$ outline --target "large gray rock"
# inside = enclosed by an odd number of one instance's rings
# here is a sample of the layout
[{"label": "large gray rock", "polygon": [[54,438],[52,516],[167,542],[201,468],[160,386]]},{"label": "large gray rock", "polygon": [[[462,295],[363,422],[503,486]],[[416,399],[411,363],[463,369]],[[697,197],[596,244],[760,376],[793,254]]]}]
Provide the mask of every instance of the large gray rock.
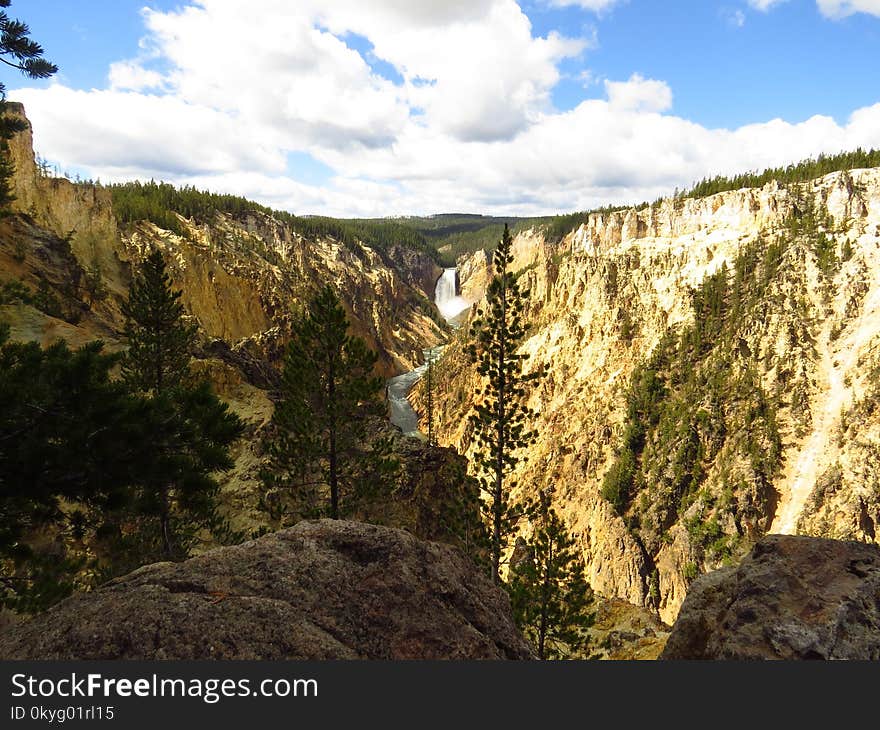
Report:
[{"label": "large gray rock", "polygon": [[89,594],[77,594],[29,621],[6,630],[0,637],[0,659],[527,659],[531,652],[513,622],[506,594],[457,550],[445,545],[420,541],[404,531],[352,522],[323,520],[301,523],[292,528],[241,545],[219,549],[177,564],[163,563],[146,566]]},{"label": "large gray rock", "polygon": [[770,535],[761,540],[739,566],[715,571],[696,579],[688,594],[660,659],[880,659],[880,548],[874,545],[797,536]]}]

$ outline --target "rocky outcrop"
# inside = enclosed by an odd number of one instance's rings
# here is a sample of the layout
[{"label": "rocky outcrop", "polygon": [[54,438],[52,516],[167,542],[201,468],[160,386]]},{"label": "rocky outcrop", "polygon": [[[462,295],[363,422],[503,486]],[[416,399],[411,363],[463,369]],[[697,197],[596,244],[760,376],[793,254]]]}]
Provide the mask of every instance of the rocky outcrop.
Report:
[{"label": "rocky outcrop", "polygon": [[483,297],[489,282],[489,268],[491,263],[485,251],[480,250],[459,261],[457,266],[460,289],[460,295],[469,302],[477,302]]},{"label": "rocky outcrop", "polygon": [[236,546],[219,549],[179,564],[162,563],[146,566],[91,593],[76,595],[29,621],[9,628],[0,638],[0,658],[14,659],[529,659],[532,653],[513,623],[506,594],[455,549],[436,543],[422,542],[402,531],[358,523],[325,520],[301,523],[290,529]]},{"label": "rocky outcrop", "polygon": [[[12,206],[14,210],[28,215],[41,226],[57,235],[70,238],[75,255],[87,262],[96,255],[95,246],[105,246],[117,238],[117,228],[112,209],[111,193],[108,189],[89,184],[76,184],[64,178],[49,177],[42,174],[36,164],[33,146],[33,133],[22,104],[8,101],[6,113],[12,116],[19,116],[27,125],[26,129],[8,141],[9,153],[15,172],[11,183],[15,199]],[[101,261],[105,265],[113,265],[113,260]]]},{"label": "rocky outcrop", "polygon": [[401,245],[391,245],[386,252],[388,258],[400,273],[404,281],[410,286],[420,291],[429,301],[433,302],[436,283],[444,270],[424,251]]},{"label": "rocky outcrop", "polygon": [[761,541],[738,567],[725,568],[702,576],[693,583],[661,657],[665,659],[841,659],[880,660],[880,547],[866,544],[795,536],[770,535]]},{"label": "rocky outcrop", "polygon": [[670,627],[663,624],[652,611],[619,599],[605,599],[596,597],[594,623],[587,631],[590,637],[589,650],[591,657],[606,660],[656,660],[662,652],[669,635]]}]

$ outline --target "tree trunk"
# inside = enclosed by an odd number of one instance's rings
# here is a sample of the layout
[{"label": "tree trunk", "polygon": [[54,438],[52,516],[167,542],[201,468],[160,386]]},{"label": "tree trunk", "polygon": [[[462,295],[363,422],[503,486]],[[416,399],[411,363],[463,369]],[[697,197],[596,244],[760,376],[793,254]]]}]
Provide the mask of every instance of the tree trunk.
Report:
[{"label": "tree trunk", "polygon": [[498,359],[498,384],[497,406],[496,417],[496,448],[495,479],[493,513],[493,577],[496,583],[500,583],[501,534],[502,530],[503,502],[504,455],[506,450],[505,435],[506,387],[506,371],[504,365],[506,357],[506,338],[507,324],[506,287],[502,285],[501,302],[501,324],[499,336]]},{"label": "tree trunk", "polygon": [[550,574],[553,563],[553,547],[551,542],[548,548],[548,555],[547,560],[544,566],[544,577],[541,594],[541,615],[539,629],[539,660],[545,660],[545,650],[546,638],[548,627],[548,606],[550,598]]},{"label": "tree trunk", "polygon": [[329,419],[329,480],[331,504],[330,513],[331,519],[339,519],[339,497],[337,455],[337,428],[336,411],[335,364],[332,353],[328,363],[328,393]]},{"label": "tree trunk", "polygon": [[331,504],[330,515],[331,519],[339,519],[339,494],[337,468],[336,439],[335,423],[331,426],[330,437],[329,470],[329,477]]},{"label": "tree trunk", "polygon": [[167,487],[162,490],[161,496],[160,517],[160,523],[163,551],[164,555],[169,559],[173,559],[173,543],[170,526],[170,512],[168,490]]}]

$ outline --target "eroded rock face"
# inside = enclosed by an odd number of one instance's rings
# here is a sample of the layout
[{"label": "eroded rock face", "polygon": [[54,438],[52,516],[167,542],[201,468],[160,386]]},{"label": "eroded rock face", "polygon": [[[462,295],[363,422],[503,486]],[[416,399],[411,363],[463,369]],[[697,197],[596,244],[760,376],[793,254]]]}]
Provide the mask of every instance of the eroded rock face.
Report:
[{"label": "eroded rock face", "polygon": [[[179,289],[186,314],[200,330],[191,369],[210,380],[216,391],[246,423],[245,436],[232,448],[236,467],[220,476],[224,515],[236,529],[251,531],[266,525],[266,516],[258,510],[264,454],[261,441],[273,412],[272,392],[277,389],[280,367],[295,312],[326,282],[334,285],[351,323],[350,334],[362,337],[378,356],[377,374],[387,377],[413,369],[423,361],[423,348],[436,345],[445,338],[445,328],[426,298],[441,270],[427,253],[396,244],[381,252],[359,244],[346,245],[328,236],[302,235],[284,221],[260,212],[235,216],[219,213],[206,219],[179,219],[182,236],[145,221],[117,226],[109,188],[49,177],[36,165],[30,124],[8,143],[15,170],[13,215],[0,219],[0,290],[0,321],[9,324],[12,340],[37,341],[46,347],[61,337],[74,348],[100,338],[109,352],[125,349],[123,304],[127,298],[133,268],[154,249],[162,251],[174,289]],[[32,294],[45,290],[42,304],[22,295],[10,295],[6,285]],[[10,110],[26,121],[21,104],[11,104]]]},{"label": "eroded rock face", "polygon": [[[526,373],[546,367],[548,372],[530,391],[531,426],[538,434],[513,478],[524,494],[553,489],[555,505],[582,546],[590,583],[598,593],[654,609],[665,623],[673,623],[693,578],[742,558],[764,534],[785,532],[877,543],[880,520],[880,407],[880,168],[837,172],[803,184],[728,191],[700,199],[668,200],[644,209],[596,213],[558,243],[531,231],[521,232],[513,243],[520,284],[529,294],[525,307],[528,336],[520,349]],[[699,437],[704,456],[699,488],[686,501],[662,496],[680,477],[673,456],[685,439],[651,442],[645,463],[651,467],[620,515],[602,495],[604,481],[619,455],[629,421],[627,402],[634,372],[649,363],[667,336],[676,337],[695,322],[692,292],[726,267],[731,283],[752,254],[763,261],[775,244],[785,249],[779,264],[767,280],[752,275],[743,290],[755,297],[750,311],[727,319],[733,338],[711,363],[732,362],[725,385],[748,372],[772,402],[773,428],[732,421],[716,447],[704,434]],[[469,420],[480,385],[463,336],[452,339],[437,367],[435,404],[439,441],[469,456],[475,448]],[[741,396],[724,392],[725,384],[698,387],[690,402],[699,404],[682,423],[697,424],[715,401],[727,419]],[[490,274],[484,253],[459,261],[463,295],[479,300]],[[793,229],[792,222],[812,217],[822,237]],[[759,474],[757,454],[778,453],[776,463]],[[707,361],[685,352],[688,365],[706,366]],[[667,380],[673,370],[665,362],[657,370]],[[779,449],[769,438],[775,428]],[[831,253],[820,261],[822,245]]]},{"label": "eroded rock face", "polygon": [[761,541],[738,567],[719,570],[702,576],[693,583],[661,657],[665,659],[880,659],[880,548],[869,544],[795,536],[770,535]]},{"label": "eroded rock face", "polygon": [[[177,235],[146,221],[117,226],[110,189],[88,183],[80,184],[43,175],[35,163],[32,129],[28,127],[8,142],[13,167],[14,212],[21,214],[0,230],[0,273],[0,283],[14,278],[33,288],[45,277],[41,253],[43,239],[54,239],[68,249],[80,277],[87,271],[99,272],[105,297],[84,307],[81,328],[106,331],[101,337],[110,344],[119,337],[124,323],[119,304],[127,297],[131,270],[154,249],[162,250],[174,288],[182,290],[182,303],[207,339],[222,339],[231,347],[248,343],[275,331],[285,340],[295,307],[305,304],[323,283],[333,284],[351,322],[351,333],[363,338],[379,356],[379,369],[386,378],[412,369],[422,362],[422,348],[438,344],[445,336],[427,300],[440,269],[426,253],[397,245],[382,253],[360,244],[345,245],[329,236],[303,236],[275,217],[256,212],[237,216],[219,213],[206,220],[178,218],[184,235]],[[73,293],[84,306],[89,298],[80,284]],[[27,122],[22,104],[11,104],[9,110]]]},{"label": "eroded rock face", "polygon": [[436,284],[443,271],[440,266],[423,252],[401,245],[391,245],[386,253],[408,285],[421,291],[430,301],[434,301],[434,293]]},{"label": "eroded rock face", "polygon": [[597,596],[595,623],[589,630],[591,641],[589,649],[593,656],[606,660],[656,660],[662,651],[669,634],[670,628],[662,623],[651,610],[617,599],[604,599]]},{"label": "eroded rock face", "polygon": [[179,564],[163,563],[146,566],[91,593],[75,595],[28,622],[10,628],[0,638],[0,658],[9,659],[529,659],[532,654],[513,622],[506,594],[458,551],[445,545],[420,541],[403,531],[352,522],[325,520],[310,522],[238,546],[222,548]]}]

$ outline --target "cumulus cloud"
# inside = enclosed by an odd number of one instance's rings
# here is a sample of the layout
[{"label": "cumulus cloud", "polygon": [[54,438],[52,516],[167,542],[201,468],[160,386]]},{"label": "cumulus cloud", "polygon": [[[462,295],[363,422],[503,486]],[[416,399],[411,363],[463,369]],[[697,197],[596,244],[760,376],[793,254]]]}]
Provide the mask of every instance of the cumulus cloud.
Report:
[{"label": "cumulus cloud", "polygon": [[317,26],[305,3],[278,3],[271,0],[255,0],[243,15],[240,4],[226,0],[205,0],[198,6],[188,6],[179,11],[162,12],[145,10],[145,19],[155,50],[173,67],[166,80],[176,96],[191,103],[237,115],[246,128],[277,143],[280,138],[297,140],[302,148],[312,145],[384,145],[393,139],[408,119],[408,107],[391,82],[372,73],[364,58],[334,34]]},{"label": "cumulus cloud", "polygon": [[510,138],[525,129],[549,104],[551,90],[559,80],[558,64],[562,59],[579,56],[590,42],[583,38],[568,38],[554,32],[543,38],[533,37],[530,20],[513,0],[477,3],[457,15],[448,7],[442,23],[431,23],[417,13],[400,16],[397,2],[365,3],[342,0],[337,3],[319,3],[318,17],[335,33],[355,32],[367,36],[373,44],[375,55],[393,65],[405,79],[403,93],[411,107],[424,113],[424,122],[464,141],[491,141]]},{"label": "cumulus cloud", "polygon": [[[507,138],[523,130],[549,103],[550,92],[559,79],[557,65],[561,59],[581,54],[587,42],[553,33],[543,38],[533,36],[529,20],[513,0],[456,1],[452,3],[385,1],[367,3],[351,0],[333,2],[254,0],[243,18],[240,3],[229,0],[202,0],[199,6],[189,6],[178,12],[146,11],[145,19],[157,50],[176,67],[168,80],[184,99],[222,109],[244,109],[288,135],[293,130],[311,143],[337,144],[348,140],[368,145],[392,142],[415,109],[423,115],[425,122],[467,141]],[[345,42],[349,32],[366,37],[373,45],[373,55],[394,67],[405,80],[401,87],[373,72],[366,60]]]},{"label": "cumulus cloud", "polygon": [[858,13],[866,13],[880,17],[880,0],[816,0],[822,14],[833,19],[840,19]]},{"label": "cumulus cloud", "polygon": [[[234,0],[201,0],[172,11],[145,10],[146,55],[112,65],[107,90],[78,91],[59,85],[13,92],[33,120],[37,149],[47,158],[104,180],[153,178],[235,193],[293,212],[356,216],[464,211],[529,215],[588,208],[611,202],[640,202],[710,175],[783,164],[822,152],[880,144],[880,105],[857,110],[844,125],[824,116],[796,123],[777,120],[732,130],[706,128],[673,114],[673,91],[666,82],[637,75],[590,87],[605,94],[561,113],[550,101],[562,61],[583,53],[589,40],[552,34],[539,38],[514,0],[393,0],[320,2],[316,0],[252,0],[245,15]],[[330,171],[319,183],[299,181],[287,162],[290,153],[306,153]],[[395,73],[381,73],[376,58]]]},{"label": "cumulus cloud", "polygon": [[147,69],[135,61],[122,61],[111,64],[108,76],[111,90],[126,90],[137,91],[160,88],[163,84],[163,78],[159,72]]},{"label": "cumulus cloud", "polygon": [[604,81],[610,105],[616,109],[649,112],[659,112],[666,111],[672,107],[672,91],[665,82],[649,79],[645,79],[639,74],[634,74],[627,82]]},{"label": "cumulus cloud", "polygon": [[15,92],[15,99],[24,103],[28,115],[34,123],[35,145],[44,155],[65,164],[94,170],[103,178],[118,177],[120,172],[139,173],[143,177],[214,173],[254,169],[269,172],[282,172],[286,166],[285,157],[277,148],[261,143],[259,136],[248,136],[237,118],[207,107],[188,103],[173,96],[152,96],[134,92],[73,90],[60,85],[54,85],[45,90],[23,89]]}]

